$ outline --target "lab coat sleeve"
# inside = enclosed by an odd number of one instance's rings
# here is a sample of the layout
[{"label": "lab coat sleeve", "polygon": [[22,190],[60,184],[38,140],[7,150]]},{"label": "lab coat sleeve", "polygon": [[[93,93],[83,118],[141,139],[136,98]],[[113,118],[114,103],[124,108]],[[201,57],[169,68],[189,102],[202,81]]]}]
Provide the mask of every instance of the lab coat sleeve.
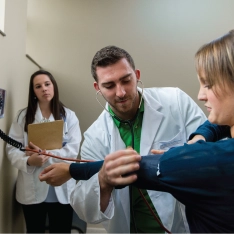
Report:
[{"label": "lab coat sleeve", "polygon": [[[110,200],[109,204],[104,214],[100,209],[100,190],[98,176],[98,172],[87,181],[79,181],[71,195],[71,204],[73,208],[81,219],[82,219],[89,223],[99,223],[105,220],[111,219],[114,215],[114,211],[113,192]],[[109,150],[110,140],[107,134],[100,125],[100,122],[95,122],[84,134],[85,139],[82,145],[81,150],[81,158],[87,160],[92,160],[96,161],[103,160],[105,156],[109,154]]]},{"label": "lab coat sleeve", "polygon": [[214,142],[222,139],[227,137],[231,139],[230,126],[224,125],[211,124],[208,120],[205,123],[198,127],[198,128],[195,132],[190,135],[189,140],[193,138],[196,135],[200,135],[204,136],[207,142]]},{"label": "lab coat sleeve", "polygon": [[105,212],[104,213],[100,211],[100,190],[98,178],[98,173],[97,173],[88,180],[86,181],[79,181],[79,182],[76,186],[71,195],[71,204],[73,208],[78,215],[81,219],[86,221],[86,222],[95,224],[112,218],[114,214],[114,210],[113,208],[114,204],[113,199],[113,193],[110,199],[109,204]]},{"label": "lab coat sleeve", "polygon": [[205,122],[206,121],[206,117],[205,115],[198,105],[194,102],[192,98],[190,97],[184,92],[178,88],[177,87],[177,91],[178,107],[180,112],[181,112],[184,124],[185,124],[186,135],[186,139],[188,140],[191,133],[194,132],[195,126],[199,126]]},{"label": "lab coat sleeve", "polygon": [[[27,173],[31,173],[33,172],[35,168],[33,167],[27,166],[27,161],[29,156],[26,156],[25,152],[21,151],[17,148],[8,144],[6,146],[6,151],[8,158],[10,161],[12,166],[13,166],[19,170],[21,170]],[[24,114],[19,111],[16,116],[10,128],[9,135],[11,138],[23,144],[23,148],[25,147],[27,143],[26,143],[24,138],[24,134],[26,134],[24,131],[24,122],[25,124],[24,118]]]},{"label": "lab coat sleeve", "polygon": [[[67,134],[64,133],[63,138],[63,142],[67,143],[61,149],[47,150],[47,154],[48,152],[50,153],[57,156],[68,158],[77,158],[79,151],[81,139],[81,133],[78,119],[73,111],[66,109],[66,113],[67,113],[65,124],[67,125]],[[47,163],[47,164],[51,164],[61,162],[61,160],[56,158],[50,157]],[[64,161],[70,163],[72,162],[70,161]]]}]

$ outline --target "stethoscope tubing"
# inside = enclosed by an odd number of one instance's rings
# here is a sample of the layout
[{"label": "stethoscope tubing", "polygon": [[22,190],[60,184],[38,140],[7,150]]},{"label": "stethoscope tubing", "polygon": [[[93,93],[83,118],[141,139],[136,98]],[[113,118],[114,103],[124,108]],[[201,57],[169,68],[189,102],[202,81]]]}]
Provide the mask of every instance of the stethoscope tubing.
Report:
[{"label": "stethoscope tubing", "polygon": [[46,153],[36,150],[30,149],[31,148],[27,148],[23,149],[20,150],[24,151],[27,151],[37,153],[40,155],[43,155],[55,158],[62,160],[68,161],[81,162],[95,162],[92,160],[84,160],[71,158],[67,158],[54,155],[53,155]]}]

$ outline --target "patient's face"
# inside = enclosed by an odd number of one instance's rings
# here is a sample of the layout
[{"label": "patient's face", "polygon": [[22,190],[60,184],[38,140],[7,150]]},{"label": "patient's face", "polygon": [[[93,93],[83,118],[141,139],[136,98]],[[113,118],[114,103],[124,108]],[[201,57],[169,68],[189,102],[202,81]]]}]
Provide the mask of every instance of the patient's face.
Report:
[{"label": "patient's face", "polygon": [[205,78],[206,77],[199,77],[198,75],[198,79],[200,84],[200,89],[198,94],[198,98],[200,101],[204,101],[204,104],[207,109],[208,113],[209,111],[208,120],[212,123],[213,123],[221,125],[225,125],[234,126],[234,84],[232,87],[226,85],[224,86],[225,90],[223,88],[221,89],[218,85],[211,87],[210,85]]}]

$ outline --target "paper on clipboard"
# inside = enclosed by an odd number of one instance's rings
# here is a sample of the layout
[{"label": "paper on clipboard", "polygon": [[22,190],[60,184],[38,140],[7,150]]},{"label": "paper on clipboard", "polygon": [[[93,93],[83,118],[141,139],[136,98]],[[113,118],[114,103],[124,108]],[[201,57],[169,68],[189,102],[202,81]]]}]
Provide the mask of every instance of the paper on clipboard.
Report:
[{"label": "paper on clipboard", "polygon": [[39,123],[31,124],[28,125],[28,143],[31,142],[42,149],[50,150],[54,149],[58,149],[62,148],[63,132],[63,127],[64,121],[62,120],[55,120],[57,121]]}]

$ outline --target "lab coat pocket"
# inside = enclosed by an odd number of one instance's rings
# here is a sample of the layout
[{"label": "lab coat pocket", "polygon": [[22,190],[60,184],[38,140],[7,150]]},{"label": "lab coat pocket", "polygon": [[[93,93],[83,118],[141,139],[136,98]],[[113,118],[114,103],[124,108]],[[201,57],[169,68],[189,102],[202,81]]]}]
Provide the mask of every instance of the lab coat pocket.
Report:
[{"label": "lab coat pocket", "polygon": [[179,132],[177,135],[168,140],[164,140],[156,142],[155,143],[152,148],[153,149],[158,149],[167,151],[168,150],[173,147],[182,146],[184,144],[185,140],[184,141],[182,132]]}]

